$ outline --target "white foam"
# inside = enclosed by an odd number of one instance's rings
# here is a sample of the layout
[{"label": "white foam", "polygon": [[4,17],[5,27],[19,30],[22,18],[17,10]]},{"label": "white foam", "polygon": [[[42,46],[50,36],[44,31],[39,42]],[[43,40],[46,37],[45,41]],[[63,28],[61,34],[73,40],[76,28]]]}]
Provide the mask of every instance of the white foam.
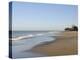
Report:
[{"label": "white foam", "polygon": [[45,35],[40,33],[39,34],[33,35],[32,34],[24,36],[21,36],[14,38],[11,39],[10,37],[10,40],[19,40],[23,39],[27,38],[25,39],[33,37]]},{"label": "white foam", "polygon": [[[25,36],[20,36],[15,38],[11,38],[9,39],[14,41],[15,40],[19,40],[23,39],[27,38],[25,39],[30,38],[40,36],[46,35],[48,33],[40,33],[33,35],[34,34],[30,34]],[[50,33],[54,33],[52,32],[47,32]]]},{"label": "white foam", "polygon": [[[34,37],[34,35],[30,34],[31,35],[22,36],[14,38],[12,38],[12,40],[21,40],[22,39]],[[11,40],[11,38],[9,39]]]},{"label": "white foam", "polygon": [[36,34],[37,36],[41,36],[45,34],[43,34],[39,33],[41,34]]}]

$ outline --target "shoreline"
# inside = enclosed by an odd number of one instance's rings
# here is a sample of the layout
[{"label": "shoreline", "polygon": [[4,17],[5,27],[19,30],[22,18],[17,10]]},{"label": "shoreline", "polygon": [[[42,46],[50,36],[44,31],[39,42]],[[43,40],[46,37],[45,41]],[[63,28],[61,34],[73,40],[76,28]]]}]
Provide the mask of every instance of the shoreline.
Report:
[{"label": "shoreline", "polygon": [[65,31],[61,33],[61,36],[57,36],[56,38],[57,39],[50,42],[47,42],[40,44],[36,46],[31,49],[33,52],[38,52],[39,53],[46,54],[48,56],[53,56],[66,55],[74,55],[78,54],[78,45],[77,47],[78,41],[78,32],[74,31]]}]

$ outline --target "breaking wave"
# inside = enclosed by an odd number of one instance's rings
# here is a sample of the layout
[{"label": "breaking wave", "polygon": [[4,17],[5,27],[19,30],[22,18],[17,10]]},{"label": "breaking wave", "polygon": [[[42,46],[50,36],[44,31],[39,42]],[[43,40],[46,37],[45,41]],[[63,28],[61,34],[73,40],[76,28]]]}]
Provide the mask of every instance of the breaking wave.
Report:
[{"label": "breaking wave", "polygon": [[26,37],[26,39],[38,36],[41,36],[45,34],[40,34],[42,33],[38,34],[35,35],[31,34],[25,36],[21,36],[13,38],[10,38],[10,40],[18,40],[25,39]]},{"label": "breaking wave", "polygon": [[35,34],[24,35],[26,36],[21,36],[13,38],[11,38],[9,39],[14,41],[17,40],[26,39],[34,37],[41,36],[48,34],[53,34],[53,32],[48,32],[46,33],[40,33],[33,35]]}]

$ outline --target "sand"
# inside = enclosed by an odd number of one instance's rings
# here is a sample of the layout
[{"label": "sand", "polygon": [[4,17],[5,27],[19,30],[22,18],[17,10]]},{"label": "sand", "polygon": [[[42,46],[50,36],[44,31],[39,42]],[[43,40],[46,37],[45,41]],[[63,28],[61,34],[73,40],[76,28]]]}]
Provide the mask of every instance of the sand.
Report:
[{"label": "sand", "polygon": [[78,41],[78,32],[74,31],[64,31],[66,32],[62,32],[61,35],[62,36],[58,36],[55,41],[53,41],[49,43],[40,45],[33,48],[32,51],[44,54],[48,56],[52,56],[65,55],[73,55],[78,54],[78,45],[77,47]]}]

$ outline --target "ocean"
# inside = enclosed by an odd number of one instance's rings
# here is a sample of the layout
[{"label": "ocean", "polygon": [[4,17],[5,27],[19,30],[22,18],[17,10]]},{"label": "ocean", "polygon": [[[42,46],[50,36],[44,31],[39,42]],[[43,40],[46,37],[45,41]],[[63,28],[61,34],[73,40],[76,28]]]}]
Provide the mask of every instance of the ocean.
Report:
[{"label": "ocean", "polygon": [[36,52],[31,51],[31,49],[38,45],[48,42],[56,40],[55,36],[58,36],[60,32],[58,31],[12,31],[12,38],[9,39],[12,40],[12,47],[11,45],[12,49],[12,58],[27,58],[36,57],[40,57],[47,56],[45,54],[41,54]]}]

